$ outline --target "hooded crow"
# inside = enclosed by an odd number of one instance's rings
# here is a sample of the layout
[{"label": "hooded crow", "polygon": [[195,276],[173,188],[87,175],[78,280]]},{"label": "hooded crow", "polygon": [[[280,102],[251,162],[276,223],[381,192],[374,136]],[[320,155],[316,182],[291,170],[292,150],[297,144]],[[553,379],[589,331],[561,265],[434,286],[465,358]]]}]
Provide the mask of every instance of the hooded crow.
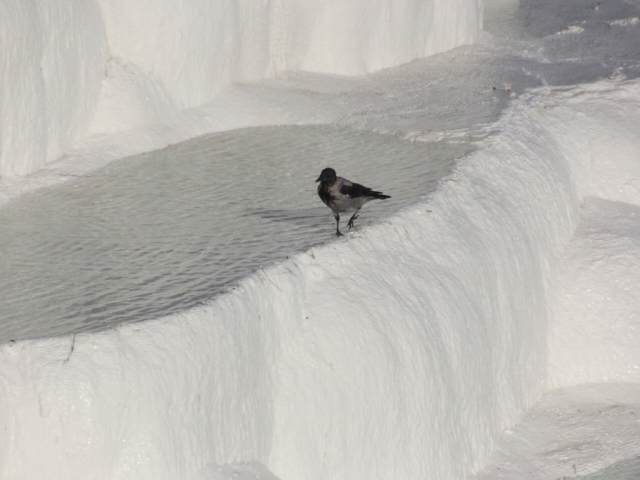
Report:
[{"label": "hooded crow", "polygon": [[335,170],[331,168],[324,168],[316,181],[320,183],[317,190],[321,200],[332,210],[337,223],[336,230],[336,236],[343,236],[339,229],[340,213],[349,213],[354,212],[348,223],[349,230],[354,226],[353,221],[358,218],[358,213],[362,206],[367,202],[374,199],[386,199],[390,197],[372,189],[337,176]]}]

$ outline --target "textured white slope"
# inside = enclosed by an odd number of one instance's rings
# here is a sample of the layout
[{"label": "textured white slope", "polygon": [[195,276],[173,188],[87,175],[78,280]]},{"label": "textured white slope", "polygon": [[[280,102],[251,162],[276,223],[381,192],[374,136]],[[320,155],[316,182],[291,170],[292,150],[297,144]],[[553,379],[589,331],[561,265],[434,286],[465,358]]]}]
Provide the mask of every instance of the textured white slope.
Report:
[{"label": "textured white slope", "polygon": [[[590,383],[547,392],[539,403],[524,413],[520,422],[513,428],[506,429],[501,439],[497,444],[492,464],[469,480],[541,480],[578,478],[586,480],[583,476],[600,470],[612,464],[637,457],[640,450],[640,424],[637,413],[640,406],[640,383],[596,384]],[[638,478],[637,466],[634,475],[631,469],[625,476],[621,473],[598,476],[598,480],[629,480]]]},{"label": "textured white slope", "polygon": [[347,75],[359,75],[408,62],[412,60],[448,50],[460,45],[473,43],[482,25],[482,14],[483,2],[479,0],[424,1],[406,0],[371,2],[367,0],[356,0],[348,2],[335,0],[313,3],[306,3],[293,0],[275,1],[275,19],[270,32],[274,48],[273,59],[276,70],[300,70]]},{"label": "textured white slope", "polygon": [[559,322],[550,330],[550,385],[562,387],[584,383],[607,382],[627,382],[640,383],[640,295],[638,291],[640,284],[640,207],[620,202],[612,202],[593,197],[588,197],[582,211],[581,223],[566,252],[562,277],[561,299],[558,310]]},{"label": "textured white slope", "polygon": [[282,478],[447,478],[461,478],[486,464],[500,430],[515,423],[522,410],[538,401],[547,377],[547,324],[555,299],[558,258],[577,224],[579,203],[566,154],[541,118],[559,118],[571,132],[583,126],[570,109],[544,109],[548,97],[540,93],[528,102],[518,102],[498,124],[499,135],[491,136],[446,179],[428,201],[403,210],[384,223],[308,251],[244,279],[238,289],[205,306],[167,318],[69,338],[14,343],[2,346],[0,364],[2,379],[1,472],[6,478],[190,478],[214,464],[256,460]]},{"label": "textured white slope", "polygon": [[[532,479],[567,478],[594,472],[616,462],[640,455],[640,423],[637,416],[640,384],[640,333],[639,322],[640,302],[637,292],[640,281],[640,220],[638,184],[640,177],[640,138],[636,126],[639,120],[637,83],[602,82],[541,100],[541,120],[555,131],[554,137],[569,161],[580,200],[580,220],[577,230],[561,257],[555,316],[549,327],[549,371],[548,386],[552,388],[539,404],[524,412],[522,421],[514,428],[505,430],[489,465],[475,479]],[[636,467],[625,476],[620,473],[620,478],[637,478]],[[602,478],[613,478],[610,473],[602,473]]]},{"label": "textured white slope", "polygon": [[200,105],[210,100],[225,87],[234,82],[244,82],[272,76],[277,72],[287,70],[302,70],[343,75],[361,75],[372,71],[394,66],[470,43],[476,39],[482,24],[482,4],[481,0],[429,1],[403,0],[373,2],[366,0],[303,2],[292,0],[259,1],[235,0],[216,2],[189,0],[178,3],[170,0],[152,1],[100,0],[105,20],[111,54],[151,75],[164,85],[179,109]]},{"label": "textured white slope", "polygon": [[[557,132],[556,137],[571,160],[577,188],[581,197],[580,225],[564,254],[557,319],[550,330],[550,387],[561,387],[586,383],[611,382],[640,382],[640,296],[637,289],[640,284],[640,138],[637,127],[639,116],[636,84],[603,83],[568,92],[548,107],[563,111],[563,116],[551,115],[544,120]],[[560,120],[569,116],[579,121],[583,127],[576,129]]]},{"label": "textured white slope", "polygon": [[62,2],[40,2],[36,0],[10,0],[0,5],[0,176],[27,174],[60,157],[77,139],[85,134],[96,107],[107,57],[107,40],[99,6],[96,1],[70,0]]}]

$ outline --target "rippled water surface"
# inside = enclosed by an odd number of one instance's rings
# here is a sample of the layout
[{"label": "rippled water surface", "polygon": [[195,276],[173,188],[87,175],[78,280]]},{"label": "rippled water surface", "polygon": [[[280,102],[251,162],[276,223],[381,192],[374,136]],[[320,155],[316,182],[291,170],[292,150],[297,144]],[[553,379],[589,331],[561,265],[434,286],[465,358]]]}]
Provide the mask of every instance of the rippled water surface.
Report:
[{"label": "rippled water surface", "polygon": [[344,128],[307,126],[256,128],[210,135],[112,164],[106,169],[68,184],[26,196],[0,211],[0,341],[48,336],[103,329],[116,324],[153,318],[193,306],[225,289],[242,276],[307,245],[331,240],[336,227],[331,212],[317,199],[315,180],[323,167],[332,166],[342,175],[393,196],[391,200],[370,202],[363,209],[356,225],[366,225],[428,193],[435,180],[447,172],[452,161],[472,149],[471,143],[413,143],[390,136],[359,132]]}]

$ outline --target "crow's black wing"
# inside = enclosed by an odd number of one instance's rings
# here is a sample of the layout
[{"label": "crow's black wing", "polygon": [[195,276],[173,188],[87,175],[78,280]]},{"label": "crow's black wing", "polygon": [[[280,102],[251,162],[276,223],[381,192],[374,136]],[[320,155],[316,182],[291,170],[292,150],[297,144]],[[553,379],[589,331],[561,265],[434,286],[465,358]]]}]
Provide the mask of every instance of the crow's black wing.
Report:
[{"label": "crow's black wing", "polygon": [[381,192],[375,191],[370,188],[364,186],[353,182],[350,186],[346,184],[341,186],[340,191],[341,194],[348,196],[352,198],[364,197],[370,197],[376,199],[382,199],[391,198],[390,196],[382,194]]},{"label": "crow's black wing", "polygon": [[371,196],[371,189],[362,185],[356,183],[352,183],[349,185],[345,184],[340,187],[340,193],[344,195],[348,196],[352,198],[356,198],[364,196]]}]

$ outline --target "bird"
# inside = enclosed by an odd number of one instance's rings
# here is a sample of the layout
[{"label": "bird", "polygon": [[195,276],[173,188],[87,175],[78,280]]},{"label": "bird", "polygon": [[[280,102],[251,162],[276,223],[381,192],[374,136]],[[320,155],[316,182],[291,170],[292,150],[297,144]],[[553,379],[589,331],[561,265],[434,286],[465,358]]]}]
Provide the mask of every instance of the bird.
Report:
[{"label": "bird", "polygon": [[390,196],[353,182],[338,176],[333,168],[328,167],[323,169],[316,182],[320,182],[317,191],[320,198],[333,212],[336,223],[336,236],[343,236],[339,229],[340,213],[349,213],[354,212],[347,225],[350,230],[354,225],[354,220],[358,218],[358,213],[362,206],[367,202],[374,199],[386,199],[391,198]]}]

